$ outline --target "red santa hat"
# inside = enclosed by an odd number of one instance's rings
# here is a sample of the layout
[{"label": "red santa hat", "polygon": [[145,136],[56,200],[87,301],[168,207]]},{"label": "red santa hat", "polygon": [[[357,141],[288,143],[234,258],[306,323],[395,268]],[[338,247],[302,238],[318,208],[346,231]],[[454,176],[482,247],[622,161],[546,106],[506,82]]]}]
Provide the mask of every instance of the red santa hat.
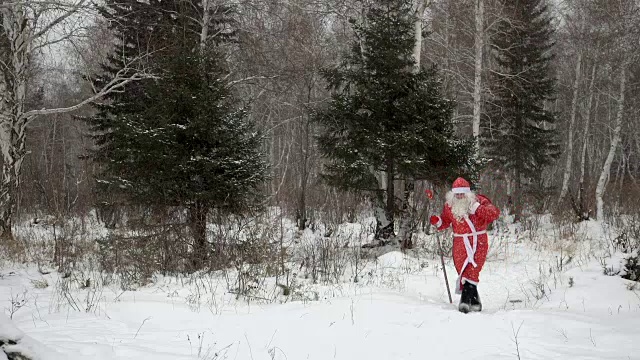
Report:
[{"label": "red santa hat", "polygon": [[468,181],[461,177],[458,177],[453,183],[452,189],[452,193],[457,194],[463,193],[467,193],[471,192],[470,185]]}]

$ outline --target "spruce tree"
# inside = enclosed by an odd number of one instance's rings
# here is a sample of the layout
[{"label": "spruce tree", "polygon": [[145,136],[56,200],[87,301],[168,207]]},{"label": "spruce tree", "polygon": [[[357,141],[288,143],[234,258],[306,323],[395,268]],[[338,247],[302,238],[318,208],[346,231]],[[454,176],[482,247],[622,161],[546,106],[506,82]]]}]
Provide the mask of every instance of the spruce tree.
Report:
[{"label": "spruce tree", "polygon": [[[388,233],[393,232],[394,218],[398,212],[394,189],[394,180],[427,180],[437,183],[449,182],[459,175],[468,176],[472,170],[473,141],[456,139],[452,119],[453,104],[440,93],[441,83],[435,67],[415,69],[415,61],[413,57],[414,35],[414,20],[410,0],[376,0],[368,10],[362,23],[352,22],[357,39],[339,65],[323,72],[332,95],[327,107],[317,110],[314,118],[321,126],[321,133],[318,137],[320,151],[327,160],[322,175],[329,184],[350,191],[372,193],[386,216]],[[376,172],[385,172],[387,188],[383,191]],[[375,237],[382,236],[379,228]]]},{"label": "spruce tree", "polygon": [[557,115],[545,109],[545,102],[553,99],[555,92],[555,82],[551,67],[553,44],[553,28],[547,5],[544,0],[501,0],[505,16],[492,38],[495,61],[498,68],[493,73],[491,83],[492,92],[495,97],[488,105],[483,142],[486,156],[491,159],[494,166],[509,172],[513,171],[515,186],[513,197],[516,220],[521,215],[523,203],[523,186],[525,181],[537,180],[544,166],[556,159],[559,154],[559,147],[555,125]]},{"label": "spruce tree", "polygon": [[[131,84],[112,96],[109,103],[96,105],[99,110],[90,120],[98,147],[92,154],[92,158],[102,166],[98,179],[103,195],[116,191],[131,204],[147,206],[174,206],[188,208],[194,239],[195,267],[202,266],[207,256],[206,237],[206,216],[213,207],[223,213],[242,213],[255,205],[259,194],[258,187],[264,182],[266,165],[260,150],[260,134],[254,129],[246,110],[240,107],[226,81],[228,73],[221,50],[216,43],[216,39],[201,43],[201,24],[195,19],[202,18],[201,2],[151,2],[144,11],[135,11],[133,6],[122,7],[122,0],[107,2],[106,16],[119,16],[127,21],[111,22],[120,38],[128,43],[117,47],[131,52],[133,57],[147,50],[151,52],[140,61],[155,74],[156,78]],[[104,69],[112,72],[121,69],[122,63],[111,61]],[[225,24],[212,23],[211,33],[217,33]],[[212,16],[213,20],[220,22],[220,17]]]}]

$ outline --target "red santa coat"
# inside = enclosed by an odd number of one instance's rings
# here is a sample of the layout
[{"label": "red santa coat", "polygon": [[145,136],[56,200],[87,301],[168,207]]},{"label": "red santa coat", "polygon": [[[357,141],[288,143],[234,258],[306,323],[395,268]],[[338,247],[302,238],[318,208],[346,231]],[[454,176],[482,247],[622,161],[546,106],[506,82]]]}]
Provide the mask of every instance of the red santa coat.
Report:
[{"label": "red santa coat", "polygon": [[478,204],[476,204],[475,211],[464,218],[460,219],[456,219],[451,210],[451,208],[446,202],[436,225],[438,230],[443,230],[452,225],[454,234],[453,253],[454,264],[459,275],[456,285],[456,293],[461,293],[461,288],[464,282],[467,281],[477,285],[479,281],[479,274],[485,262],[488,250],[488,237],[486,231],[487,226],[498,218],[500,214],[499,209],[494,205],[490,201],[486,196],[481,195],[477,195]]}]

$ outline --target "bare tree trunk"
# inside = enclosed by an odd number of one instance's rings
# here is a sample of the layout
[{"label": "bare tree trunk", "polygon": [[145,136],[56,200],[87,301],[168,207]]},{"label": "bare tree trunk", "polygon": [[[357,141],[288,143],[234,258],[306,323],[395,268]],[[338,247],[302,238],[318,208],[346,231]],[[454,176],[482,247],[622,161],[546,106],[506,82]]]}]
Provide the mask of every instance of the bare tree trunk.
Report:
[{"label": "bare tree trunk", "polygon": [[[451,53],[450,32],[450,14],[447,13],[445,20],[444,32],[443,37],[443,43],[444,49],[447,53]],[[449,76],[444,77],[442,88],[444,93],[449,93],[451,90],[452,84],[451,86],[452,81]],[[451,65],[450,67],[451,60],[450,56],[444,56],[442,67],[443,73],[451,70]],[[457,118],[457,111],[458,107],[455,107],[454,110],[453,119]]]},{"label": "bare tree trunk", "polygon": [[394,235],[394,223],[395,201],[394,165],[393,159],[387,159],[386,162],[385,176],[386,188],[380,191],[376,195],[376,210],[375,208],[376,223],[375,240],[386,239]]},{"label": "bare tree trunk", "polygon": [[118,72],[102,89],[96,89],[94,94],[72,106],[60,108],[48,108],[25,111],[26,97],[31,60],[35,55],[35,51],[65,39],[55,39],[52,29],[80,11],[83,7],[87,6],[87,0],[79,0],[75,2],[68,2],[51,0],[50,4],[59,6],[59,12],[49,13],[27,1],[7,2],[0,2],[0,12],[2,23],[0,28],[1,36],[4,40],[0,73],[0,148],[3,159],[2,180],[0,184],[0,237],[12,238],[11,224],[17,197],[15,192],[18,187],[22,165],[25,155],[26,128],[33,119],[40,115],[64,113],[76,110],[87,104],[100,98],[111,92],[124,86],[128,83],[148,76],[139,71],[129,77],[130,68],[126,67]]},{"label": "bare tree trunk", "polygon": [[[7,240],[13,238],[12,231],[12,218],[14,207],[13,195],[15,192],[14,179],[12,175],[12,166],[10,162],[6,165],[3,164],[2,171],[2,184],[0,190],[0,230],[1,232],[0,237]],[[6,156],[3,161],[7,161]]]},{"label": "bare tree trunk", "polygon": [[421,58],[421,51],[423,39],[422,36],[422,25],[424,13],[428,4],[429,0],[416,0],[414,19],[414,35],[415,39],[414,46],[413,55],[415,62],[414,70],[419,70],[420,66]]},{"label": "bare tree trunk", "polygon": [[519,167],[516,165],[515,170],[514,187],[513,202],[515,203],[514,218],[514,222],[519,222],[521,219],[523,209],[522,188],[522,179]]},{"label": "bare tree trunk", "polygon": [[585,114],[585,125],[583,135],[583,140],[581,154],[580,171],[578,191],[577,199],[578,203],[578,207],[581,214],[578,215],[584,219],[588,219],[588,215],[585,210],[584,197],[584,187],[586,163],[586,157],[589,138],[591,115],[591,111],[594,94],[594,87],[597,65],[598,64],[594,64],[592,70],[589,88],[589,96],[587,102]]},{"label": "bare tree trunk", "polygon": [[208,250],[207,241],[206,224],[208,209],[203,203],[197,201],[197,202],[190,207],[190,223],[192,235],[194,241],[192,262],[194,270],[203,268],[208,258]]},{"label": "bare tree trunk", "polygon": [[5,120],[6,117],[11,117],[11,114],[7,114],[3,112],[0,116],[2,120],[0,120],[0,149],[2,153],[3,160],[2,173],[2,181],[0,185],[0,235],[2,238],[9,239],[13,238],[12,229],[12,219],[16,203],[15,201],[16,191],[18,189],[21,169],[25,153],[25,128],[21,127],[15,128],[11,125],[11,120]]},{"label": "bare tree trunk", "polygon": [[389,159],[387,162],[387,167],[386,172],[387,180],[386,199],[385,214],[389,223],[388,235],[393,235],[394,226],[395,206],[395,185],[394,181],[395,165],[393,160]]},{"label": "bare tree trunk", "polygon": [[[413,246],[410,241],[412,236],[410,222],[410,206],[409,201],[414,191],[414,183],[413,179],[404,179],[401,184],[403,190],[401,215],[399,221],[399,237],[401,240],[401,248],[412,248]],[[415,73],[420,70],[421,58],[421,50],[423,41],[422,34],[422,26],[424,13],[429,2],[429,0],[418,0],[415,4],[414,23],[414,48],[413,55],[415,62],[414,68],[411,70]]]},{"label": "bare tree trunk", "polygon": [[581,76],[582,51],[579,51],[578,54],[575,71],[575,78],[573,86],[573,94],[572,103],[568,133],[568,138],[565,168],[563,176],[563,179],[561,191],[558,201],[560,204],[567,194],[572,169],[573,147],[573,139],[576,115],[577,111],[578,95],[579,85]]},{"label": "bare tree trunk", "polygon": [[483,59],[484,37],[484,0],[476,0],[475,19],[475,40],[474,44],[475,48],[474,71],[475,71],[474,78],[473,107],[473,136],[476,142],[476,151],[479,151],[479,142],[480,128],[482,93],[482,79]]},{"label": "bare tree trunk", "polygon": [[[273,134],[268,142],[269,150],[269,154],[270,164],[274,164],[274,165],[278,164],[276,156],[276,144],[275,137]],[[277,166],[271,166],[271,175],[272,179],[270,182],[270,194],[277,195],[278,186],[277,185],[278,181],[277,170]],[[267,123],[274,129],[276,123],[275,118],[269,114]]]},{"label": "bare tree trunk", "polygon": [[507,208],[510,213],[514,213],[513,200],[513,176],[511,171],[506,171],[504,174],[506,186],[507,204]]},{"label": "bare tree trunk", "polygon": [[597,185],[595,193],[596,201],[596,216],[597,220],[602,221],[604,220],[604,204],[603,197],[610,175],[611,168],[616,151],[621,139],[620,131],[621,132],[624,109],[626,78],[626,64],[623,64],[621,71],[620,90],[618,102],[618,108],[613,135],[609,152],[602,169]]},{"label": "bare tree trunk", "polygon": [[[310,128],[311,119],[309,119],[309,114],[301,116],[302,122],[301,127],[300,142],[299,140],[301,160],[300,167],[300,181],[298,209],[299,221],[298,228],[303,231],[306,227],[307,218],[306,203],[306,195],[308,188],[309,170],[310,148],[311,138],[310,140],[311,132]],[[306,100],[307,104],[311,104],[311,99],[313,88],[313,83],[309,83],[307,90],[307,98]],[[305,121],[305,116],[307,117]]]},{"label": "bare tree trunk", "polygon": [[[308,149],[305,144],[308,142],[308,138],[306,139],[301,139],[299,143],[300,145],[300,152],[302,157],[300,167],[301,174],[300,175],[300,180],[298,208],[298,226],[299,230],[305,230],[306,226],[307,219],[306,210],[306,195],[307,189],[308,171],[307,167],[308,157]],[[308,136],[308,131],[309,123],[307,120],[306,124],[301,125],[306,129],[301,136]]]},{"label": "bare tree trunk", "polygon": [[[411,226],[411,219],[410,215],[412,207],[411,206],[411,199],[415,189],[415,184],[413,180],[409,179],[405,179],[404,182],[403,201],[402,206],[402,216],[399,229],[399,237],[401,241],[401,249],[409,249],[413,248],[412,236],[414,227]],[[415,219],[416,221],[419,219]]]},{"label": "bare tree trunk", "polygon": [[2,238],[12,238],[12,218],[15,207],[15,198],[19,183],[19,176],[25,153],[26,124],[28,119],[24,115],[24,107],[26,100],[26,92],[27,74],[31,52],[29,37],[31,29],[22,8],[18,5],[0,8],[3,31],[7,38],[9,50],[5,60],[9,62],[1,68],[2,75],[0,79],[2,99],[0,101],[0,147],[3,158],[2,181],[0,191],[0,230]]},{"label": "bare tree trunk", "polygon": [[209,10],[210,6],[209,5],[211,0],[202,0],[203,11],[202,26],[200,37],[200,50],[201,54],[204,54],[206,47],[209,34],[209,30],[210,16]]}]

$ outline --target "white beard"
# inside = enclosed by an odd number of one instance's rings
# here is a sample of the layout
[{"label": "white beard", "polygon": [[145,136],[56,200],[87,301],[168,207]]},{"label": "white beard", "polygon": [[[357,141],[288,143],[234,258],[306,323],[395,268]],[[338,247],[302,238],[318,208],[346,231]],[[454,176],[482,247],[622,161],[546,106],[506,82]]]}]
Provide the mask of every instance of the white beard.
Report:
[{"label": "white beard", "polygon": [[473,193],[465,193],[465,197],[461,199],[456,198],[454,194],[451,191],[447,193],[447,202],[451,208],[452,213],[457,220],[461,220],[467,215],[468,215],[470,210],[470,206],[477,201],[476,195]]}]

